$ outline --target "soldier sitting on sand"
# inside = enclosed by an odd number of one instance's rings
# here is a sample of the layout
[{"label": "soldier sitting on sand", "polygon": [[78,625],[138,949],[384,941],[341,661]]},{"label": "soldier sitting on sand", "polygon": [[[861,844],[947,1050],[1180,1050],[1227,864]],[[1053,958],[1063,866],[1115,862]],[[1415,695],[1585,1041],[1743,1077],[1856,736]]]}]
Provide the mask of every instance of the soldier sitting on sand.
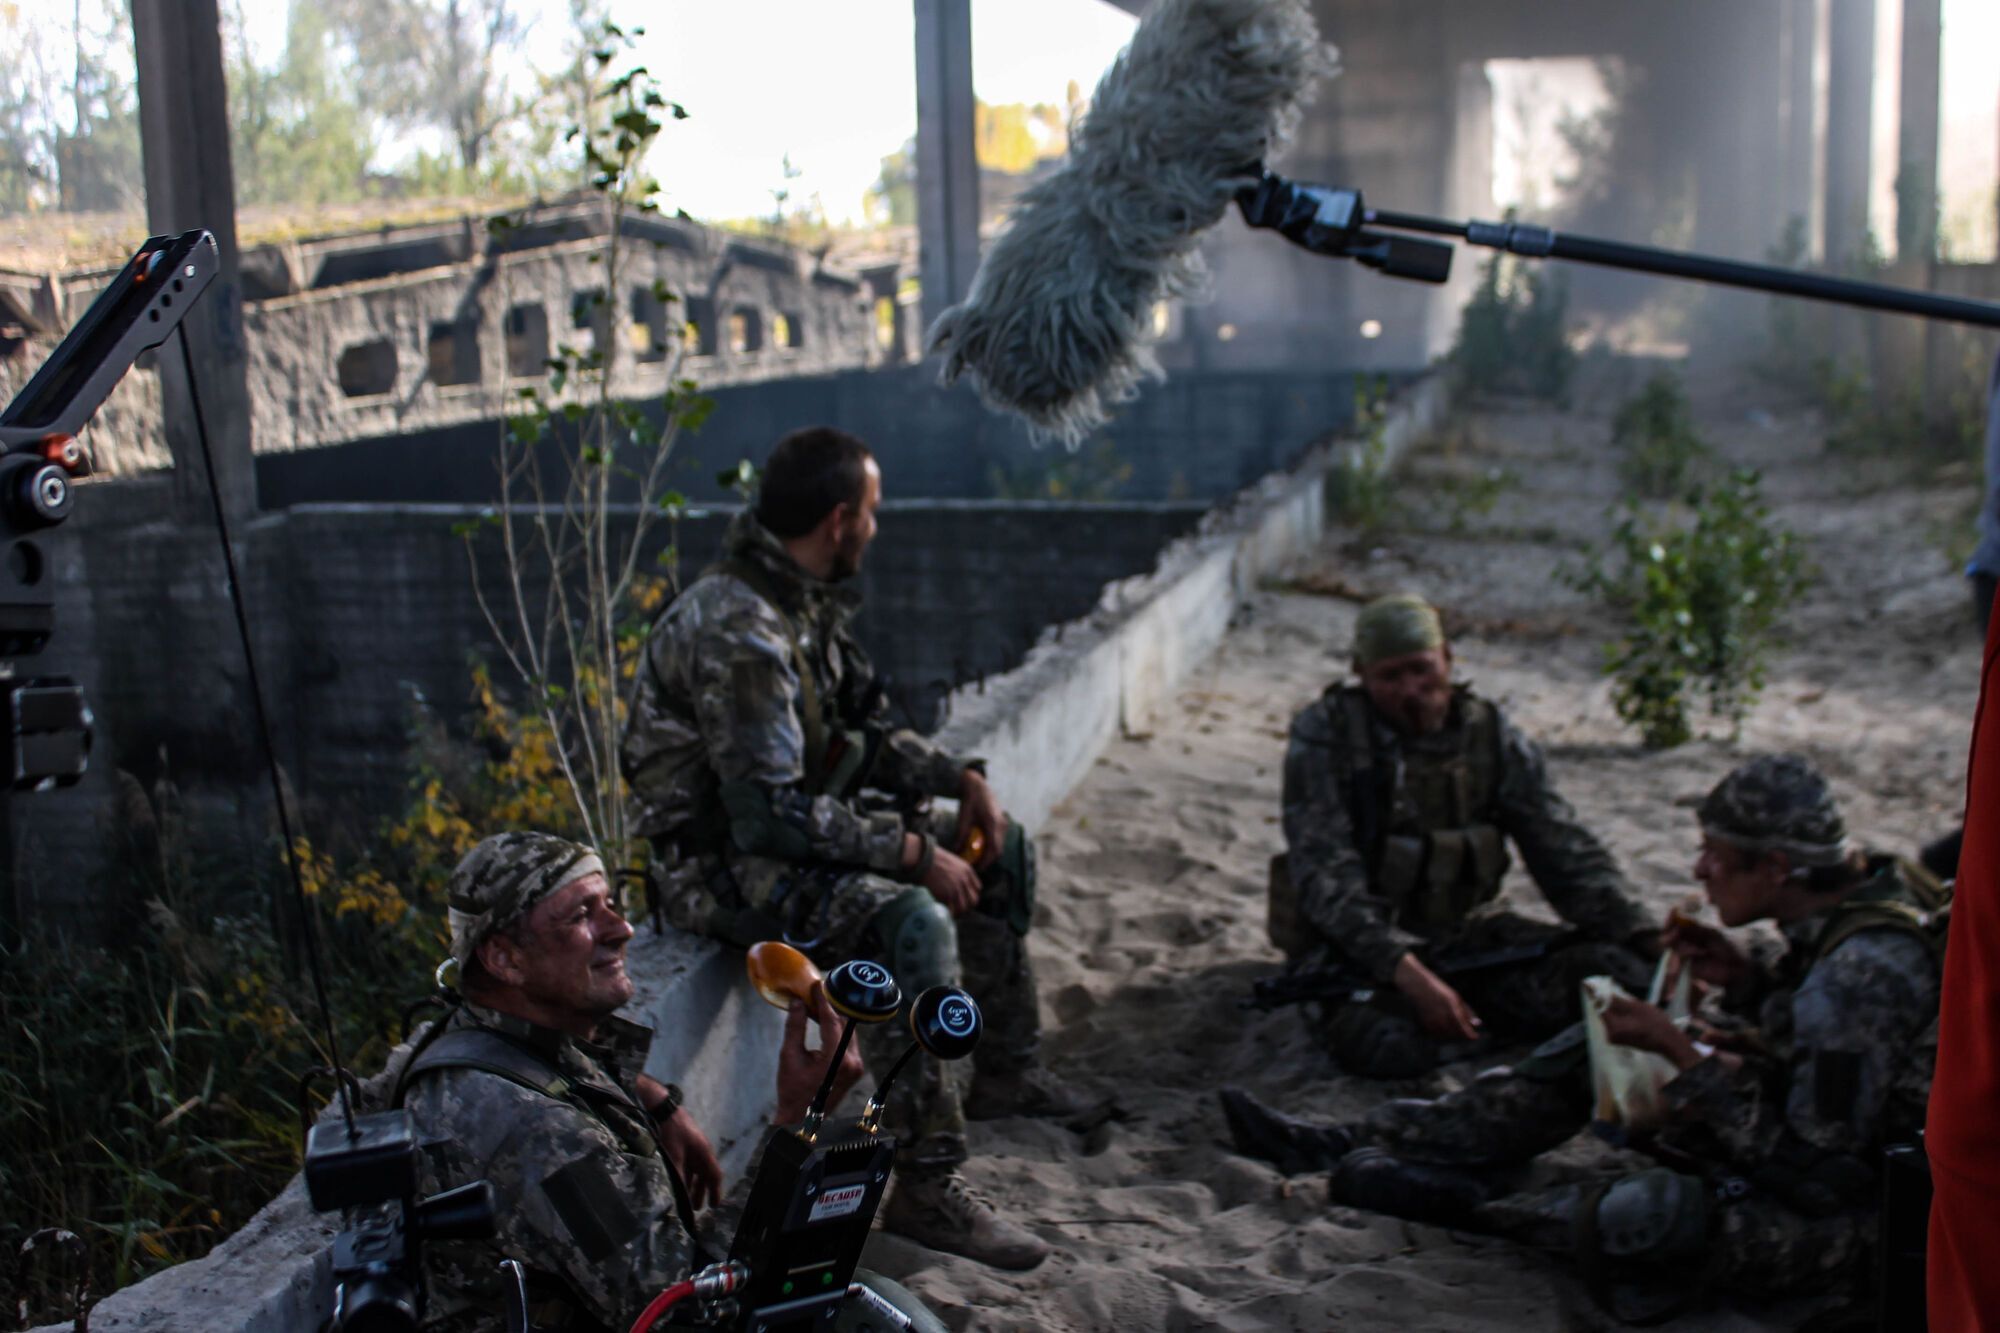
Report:
[{"label": "soldier sitting on sand", "polygon": [[[1581,977],[1609,973],[1631,989],[1645,985],[1655,935],[1611,856],[1552,787],[1540,748],[1509,724],[1497,706],[1452,679],[1453,656],[1436,611],[1419,597],[1393,594],[1369,603],[1357,620],[1352,660],[1358,684],[1337,684],[1293,719],[1284,771],[1283,822],[1288,852],[1273,864],[1272,935],[1304,966],[1338,969],[1374,991],[1367,999],[1323,1006],[1315,1027],[1342,1068],[1371,1078],[1411,1077],[1459,1055],[1490,1029],[1503,1038],[1540,1040],[1574,1020]],[[1491,907],[1509,864],[1510,841],[1545,897],[1583,938]],[[1545,945],[1539,956],[1449,981],[1427,965],[1425,957]]]},{"label": "soldier sitting on sand", "polygon": [[1708,1285],[1763,1292],[1826,1288],[1869,1271],[1886,1145],[1914,1140],[1923,1123],[1936,1045],[1944,892],[1916,866],[1854,849],[1825,780],[1798,755],[1753,758],[1720,782],[1698,808],[1702,846],[1694,870],[1725,928],[1773,920],[1788,946],[1775,967],[1757,963],[1720,929],[1675,917],[1665,942],[1745,1027],[1677,1026],[1659,1007],[1622,996],[1603,1015],[1609,1041],[1662,1055],[1679,1071],[1660,1091],[1668,1120],[1644,1146],[1666,1165],[1523,1189],[1519,1166],[1568,1139],[1590,1120],[1596,1102],[1581,1022],[1512,1067],[1492,1070],[1444,1098],[1389,1100],[1351,1125],[1317,1125],[1278,1114],[1234,1089],[1222,1095],[1236,1147],[1291,1172],[1330,1168],[1333,1201],[1421,1221],[1489,1232],[1575,1256],[1620,1318],[1654,1318],[1676,1310]]}]

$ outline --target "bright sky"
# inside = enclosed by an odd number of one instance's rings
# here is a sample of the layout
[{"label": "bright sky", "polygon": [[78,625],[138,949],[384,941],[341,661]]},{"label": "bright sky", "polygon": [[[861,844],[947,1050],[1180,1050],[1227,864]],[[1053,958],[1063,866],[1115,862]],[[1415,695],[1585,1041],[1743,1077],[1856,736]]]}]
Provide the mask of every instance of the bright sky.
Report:
[{"label": "bright sky", "polygon": [[[760,215],[770,211],[786,157],[802,174],[788,186],[795,203],[817,194],[831,221],[861,219],[863,194],[879,177],[881,159],[898,150],[916,129],[913,0],[613,0],[612,18],[626,27],[645,27],[640,58],[691,116],[663,134],[654,165],[672,206],[706,218]],[[1102,0],[972,0],[975,89],[987,103],[1062,102],[1068,81],[1076,80],[1086,93],[1129,39],[1137,20]],[[567,0],[523,0],[538,27],[528,46],[548,50],[559,45],[567,24]],[[286,6],[272,2],[248,9],[246,19],[259,50],[275,51],[282,37]],[[31,4],[68,5],[72,0],[28,0]]]},{"label": "bright sky", "polygon": [[[860,219],[863,192],[878,178],[881,158],[897,150],[916,129],[912,0],[641,0],[614,4],[614,18],[646,25],[644,60],[692,116],[665,135],[656,169],[674,205],[700,217],[743,216],[769,212],[786,155],[803,175],[791,186],[795,201],[818,193],[831,220]],[[1087,92],[1130,37],[1136,20],[1101,0],[973,0],[974,88],[986,103],[1061,102],[1072,78]]]}]

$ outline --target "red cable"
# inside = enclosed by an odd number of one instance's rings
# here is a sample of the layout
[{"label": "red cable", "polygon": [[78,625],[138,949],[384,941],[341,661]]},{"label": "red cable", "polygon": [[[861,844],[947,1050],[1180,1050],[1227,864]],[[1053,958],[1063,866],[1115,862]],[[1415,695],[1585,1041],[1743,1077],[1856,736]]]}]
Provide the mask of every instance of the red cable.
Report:
[{"label": "red cable", "polygon": [[694,1292],[695,1286],[693,1280],[683,1280],[667,1288],[647,1305],[631,1326],[630,1333],[647,1333],[664,1313],[674,1305]]}]

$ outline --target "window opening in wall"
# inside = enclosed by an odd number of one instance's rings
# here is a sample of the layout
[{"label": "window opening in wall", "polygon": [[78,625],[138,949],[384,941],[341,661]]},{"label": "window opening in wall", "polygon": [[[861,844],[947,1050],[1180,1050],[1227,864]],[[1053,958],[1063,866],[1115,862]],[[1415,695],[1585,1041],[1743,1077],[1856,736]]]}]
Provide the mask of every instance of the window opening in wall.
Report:
[{"label": "window opening in wall", "polygon": [[798,312],[789,311],[777,314],[773,320],[773,340],[776,345],[790,349],[796,349],[803,346],[803,322]]},{"label": "window opening in wall", "polygon": [[758,311],[748,307],[739,307],[729,315],[729,349],[732,354],[740,354],[756,352],[762,349],[763,343],[762,319]]},{"label": "window opening in wall", "polygon": [[519,377],[540,375],[545,370],[549,352],[548,321],[546,311],[541,304],[521,304],[508,309],[505,324],[505,336],[508,375]]},{"label": "window opening in wall", "polygon": [[884,294],[875,300],[873,310],[874,333],[878,347],[886,350],[896,346],[897,304],[893,297]]},{"label": "window opening in wall", "polygon": [[478,383],[481,377],[480,353],[475,322],[467,320],[431,323],[427,342],[429,377],[436,386],[448,386]]},{"label": "window opening in wall", "polygon": [[595,288],[573,293],[571,301],[571,328],[575,330],[590,330],[592,337],[592,349],[600,354],[607,351],[610,327],[611,311],[603,288]]},{"label": "window opening in wall", "polygon": [[337,377],[342,392],[349,397],[361,397],[385,394],[394,390],[398,362],[393,344],[388,339],[378,339],[349,346],[340,355],[337,362]]},{"label": "window opening in wall", "polygon": [[630,311],[631,321],[628,327],[628,338],[637,360],[642,363],[658,362],[665,358],[667,348],[668,306],[653,286],[634,286],[631,291]]},{"label": "window opening in wall", "polygon": [[706,298],[689,298],[686,303],[683,331],[687,349],[691,355],[713,356],[717,349],[717,329],[714,302]]}]

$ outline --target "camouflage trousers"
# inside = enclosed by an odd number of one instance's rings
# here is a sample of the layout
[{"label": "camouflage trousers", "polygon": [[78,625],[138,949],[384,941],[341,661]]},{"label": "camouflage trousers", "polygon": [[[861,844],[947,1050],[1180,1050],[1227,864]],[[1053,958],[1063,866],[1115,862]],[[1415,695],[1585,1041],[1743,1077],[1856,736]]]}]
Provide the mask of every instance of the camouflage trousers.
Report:
[{"label": "camouflage trousers", "polygon": [[[1002,917],[1013,885],[990,866],[982,875],[982,908],[953,919],[959,975],[955,978],[979,1003],[985,1023],[982,1041],[969,1061],[943,1062],[921,1053],[898,1075],[885,1108],[884,1123],[899,1139],[899,1161],[918,1166],[953,1166],[967,1159],[963,1102],[973,1067],[991,1074],[1013,1072],[1036,1062],[1040,1025],[1033,974],[1025,942]],[[664,912],[675,927],[743,946],[754,942],[719,924],[730,918],[726,899],[733,894],[824,970],[858,957],[888,964],[888,944],[875,930],[880,913],[915,886],[844,866],[731,855],[725,863],[708,858],[676,864],[659,882]],[[907,1025],[896,1021],[862,1027],[856,1038],[872,1078],[881,1079],[910,1043]],[[929,816],[928,832],[944,846],[956,840],[956,816],[940,812]]]},{"label": "camouflage trousers", "polygon": [[[1576,1024],[1515,1067],[1489,1070],[1459,1091],[1433,1099],[1395,1099],[1376,1106],[1354,1127],[1356,1144],[1384,1148],[1401,1158],[1457,1168],[1479,1178],[1490,1193],[1472,1222],[1477,1229],[1554,1252],[1577,1253],[1587,1216],[1615,1186],[1638,1179],[1629,1169],[1541,1167],[1532,1186],[1526,1179],[1531,1158],[1566,1141],[1590,1122],[1593,1102],[1581,1024]],[[1625,1275],[1679,1287],[1690,1296],[1703,1286],[1757,1293],[1832,1288],[1838,1279],[1863,1275],[1876,1234],[1876,1217],[1863,1209],[1807,1214],[1726,1170],[1708,1171],[1682,1156],[1679,1187],[1700,1202],[1699,1254],[1638,1258]]]},{"label": "camouflage trousers", "polygon": [[[1584,941],[1557,947],[1538,959],[1446,978],[1484,1022],[1490,1042],[1538,1041],[1577,1021],[1580,1013],[1580,982],[1590,975],[1610,975],[1627,989],[1643,994],[1650,980],[1651,966],[1635,952],[1619,944]],[[1319,1006],[1314,1029],[1321,1044],[1344,1071],[1372,1078],[1417,1077],[1443,1063],[1477,1054],[1479,1045],[1442,1041],[1424,1030],[1413,1005],[1391,986],[1382,986],[1366,1001]],[[1561,928],[1503,912],[1474,917],[1461,931],[1435,941],[1438,948],[1454,953],[1472,953],[1553,939]]]}]

